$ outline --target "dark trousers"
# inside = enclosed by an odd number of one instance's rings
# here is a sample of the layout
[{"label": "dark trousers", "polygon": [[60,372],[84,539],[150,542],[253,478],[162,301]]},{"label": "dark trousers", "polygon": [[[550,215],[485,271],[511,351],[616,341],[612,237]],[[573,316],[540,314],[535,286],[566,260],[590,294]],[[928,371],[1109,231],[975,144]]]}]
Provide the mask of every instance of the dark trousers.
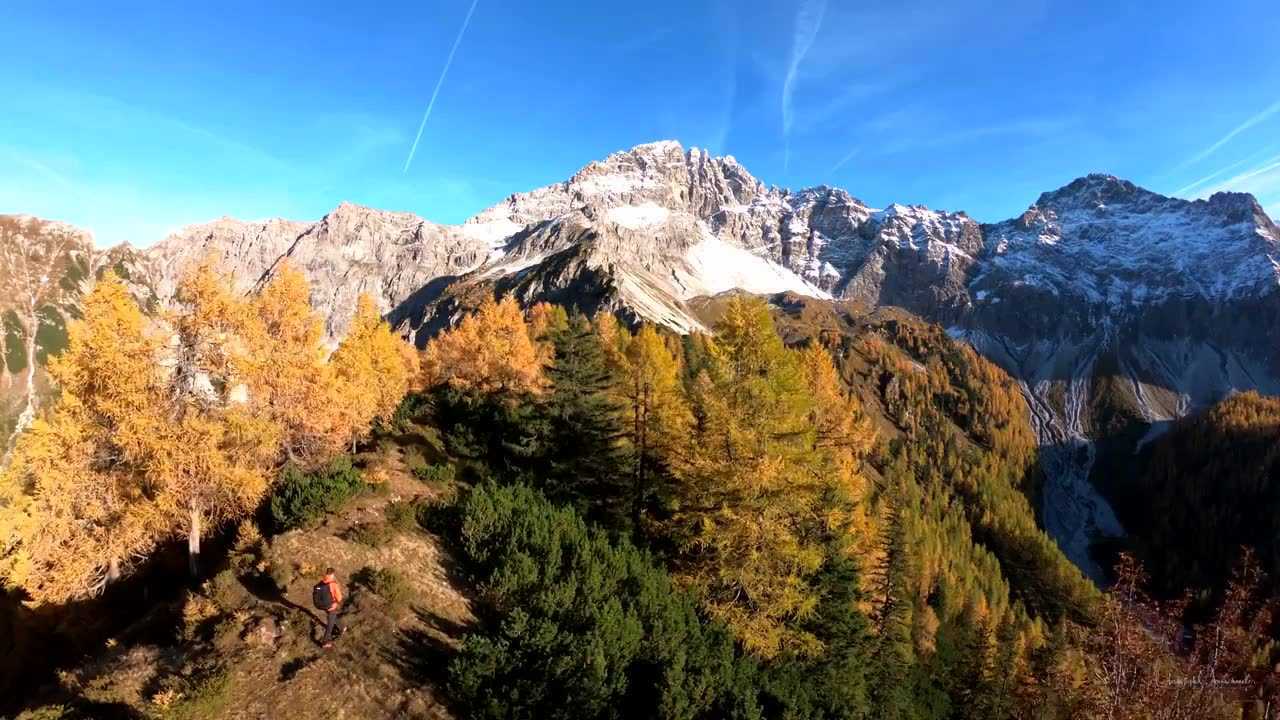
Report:
[{"label": "dark trousers", "polygon": [[337,624],[338,610],[326,611],[326,626],[324,634],[321,641],[323,643],[327,643],[333,640],[335,636],[334,633]]}]

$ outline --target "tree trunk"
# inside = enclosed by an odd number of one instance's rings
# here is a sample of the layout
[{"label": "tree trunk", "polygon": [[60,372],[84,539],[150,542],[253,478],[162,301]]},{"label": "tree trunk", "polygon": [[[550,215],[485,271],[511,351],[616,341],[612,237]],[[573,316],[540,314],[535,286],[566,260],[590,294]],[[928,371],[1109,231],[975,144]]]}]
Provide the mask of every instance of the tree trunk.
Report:
[{"label": "tree trunk", "polygon": [[188,543],[189,557],[189,568],[192,578],[199,577],[199,560],[202,525],[202,514],[200,508],[193,504],[190,508],[190,519]]}]

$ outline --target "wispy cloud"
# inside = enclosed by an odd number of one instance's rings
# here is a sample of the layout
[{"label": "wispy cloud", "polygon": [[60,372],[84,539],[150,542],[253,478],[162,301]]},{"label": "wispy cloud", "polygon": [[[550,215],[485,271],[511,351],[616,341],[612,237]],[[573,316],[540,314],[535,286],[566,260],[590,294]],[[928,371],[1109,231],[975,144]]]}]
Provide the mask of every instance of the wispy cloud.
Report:
[{"label": "wispy cloud", "polygon": [[1246,158],[1231,164],[1178,189],[1171,194],[1174,196],[1182,196],[1192,189],[1199,187],[1248,162],[1249,158]]},{"label": "wispy cloud", "polygon": [[1258,113],[1249,118],[1203,150],[1179,164],[1175,170],[1180,170],[1195,164],[1216,152],[1237,136],[1271,117],[1280,111],[1280,101],[1276,101]]},{"label": "wispy cloud", "polygon": [[[1180,188],[1171,194],[1175,196],[1189,197],[1187,193],[1235,169],[1256,161],[1260,158],[1274,153],[1278,146],[1273,144],[1262,149],[1207,175]],[[1197,197],[1201,193],[1196,193]]]},{"label": "wispy cloud", "polygon": [[51,183],[65,189],[76,189],[76,183],[66,175],[34,157],[16,148],[5,146],[0,146],[0,156],[5,157],[10,161],[35,173]]},{"label": "wispy cloud", "polygon": [[858,117],[857,106],[864,101],[887,94],[903,86],[907,82],[903,77],[890,78],[880,77],[870,81],[839,77],[825,81],[840,88],[819,99],[806,100],[804,112],[793,119],[792,130],[800,134],[805,134],[813,131],[846,126],[851,117]]},{"label": "wispy cloud", "polygon": [[456,52],[470,23],[473,14],[478,4],[478,0],[472,0],[469,10],[451,48],[444,66],[436,84],[403,168],[402,173],[407,173],[441,88],[445,80]]},{"label": "wispy cloud", "polygon": [[850,151],[834,164],[827,173],[833,175],[861,152],[861,146],[857,146]]},{"label": "wispy cloud", "polygon": [[781,111],[784,146],[784,170],[789,169],[790,149],[790,135],[793,122],[793,96],[799,68],[815,41],[822,24],[826,9],[826,0],[804,0],[801,4],[796,16],[791,52],[782,87],[781,100]]},{"label": "wispy cloud", "polygon": [[[1074,117],[1043,117],[1039,118],[1027,118],[942,132],[923,132],[918,129],[913,133],[891,140],[877,149],[886,155],[921,149],[960,145],[994,137],[1054,138],[1061,135],[1077,124],[1078,119]],[[892,112],[872,122],[872,127],[883,132],[894,130],[894,124],[888,119],[906,120],[911,116]]]}]

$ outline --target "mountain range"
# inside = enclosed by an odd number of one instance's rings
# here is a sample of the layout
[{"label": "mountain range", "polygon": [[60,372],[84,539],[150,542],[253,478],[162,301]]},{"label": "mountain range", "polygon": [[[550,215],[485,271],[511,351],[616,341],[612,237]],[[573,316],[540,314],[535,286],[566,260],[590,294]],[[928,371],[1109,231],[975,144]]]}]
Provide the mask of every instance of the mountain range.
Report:
[{"label": "mountain range", "polygon": [[159,309],[174,295],[177,278],[193,262],[212,255],[243,292],[258,286],[286,261],[307,272],[330,339],[341,337],[360,293],[371,293],[394,326],[419,345],[488,293],[512,293],[525,304],[543,300],[660,324],[681,333],[704,329],[694,299],[736,290],[773,296],[788,293],[830,302],[898,306],[942,326],[1003,367],[1021,385],[1038,435],[1045,478],[1038,497],[1043,524],[1078,565],[1098,577],[1089,549],[1097,540],[1123,534],[1123,524],[1106,499],[1118,459],[1132,455],[1177,419],[1240,389],[1280,393],[1280,231],[1251,195],[1225,192],[1196,202],[1162,196],[1115,177],[1094,173],[1040,196],[1021,216],[993,224],[913,204],[871,208],[844,190],[822,186],[796,191],[766,186],[735,160],[665,141],[641,145],[590,164],[563,182],[512,196],[458,225],[439,225],[409,213],[389,212],[343,203],[317,222],[218,220],[181,229],[148,248],[95,249],[91,235],[70,225],[26,216],[0,216],[0,318],[4,326],[4,372],[0,374],[0,435],[6,441],[33,417],[49,388],[42,366],[66,344],[65,326],[95,277],[112,268],[146,306]]}]

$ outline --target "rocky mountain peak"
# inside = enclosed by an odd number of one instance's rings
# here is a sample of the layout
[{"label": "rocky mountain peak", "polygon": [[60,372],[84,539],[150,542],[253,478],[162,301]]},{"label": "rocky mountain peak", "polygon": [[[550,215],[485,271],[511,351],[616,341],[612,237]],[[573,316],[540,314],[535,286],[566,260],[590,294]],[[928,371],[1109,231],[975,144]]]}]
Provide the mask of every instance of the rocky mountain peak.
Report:
[{"label": "rocky mountain peak", "polygon": [[1077,179],[1056,190],[1044,193],[1040,196],[1035,205],[1042,208],[1051,209],[1059,213],[1072,210],[1087,211],[1099,211],[1115,205],[1158,202],[1169,199],[1142,188],[1129,181],[1108,174],[1094,173]]}]

